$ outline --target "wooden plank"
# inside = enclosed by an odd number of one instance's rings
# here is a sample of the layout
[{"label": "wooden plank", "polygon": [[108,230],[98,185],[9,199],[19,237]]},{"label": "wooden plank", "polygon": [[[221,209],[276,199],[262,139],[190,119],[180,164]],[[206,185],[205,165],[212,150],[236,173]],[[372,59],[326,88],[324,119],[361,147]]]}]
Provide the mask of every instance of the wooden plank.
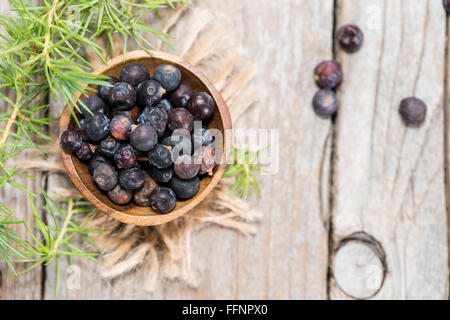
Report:
[{"label": "wooden plank", "polygon": [[[445,82],[446,86],[446,91],[444,97],[444,129],[445,151],[446,158],[445,161],[445,179],[446,193],[447,215],[447,226],[448,240],[447,244],[448,248],[448,266],[450,271],[450,15],[447,15],[446,34],[447,41],[446,46],[446,62],[445,66],[446,74]],[[449,297],[450,299],[450,292]]]},{"label": "wooden plank", "polygon": [[[326,142],[330,131],[330,122],[316,117],[311,106],[311,99],[316,89],[312,76],[316,63],[331,56],[332,47],[333,7],[332,1],[287,1],[267,2],[262,5],[254,1],[209,1],[199,3],[199,7],[207,7],[230,18],[223,20],[227,29],[240,40],[240,45],[246,49],[251,60],[258,68],[258,84],[261,88],[261,100],[246,115],[241,125],[246,127],[280,129],[280,168],[275,177],[262,177],[263,198],[259,201],[251,200],[255,207],[262,211],[264,215],[256,237],[247,239],[227,231],[218,233],[215,229],[204,230],[195,240],[195,251],[200,260],[195,266],[202,276],[197,298],[273,299],[326,299],[327,245],[327,231],[324,225],[327,218],[327,201],[321,201],[321,193],[327,197],[327,191],[320,189],[328,184],[328,170],[322,159],[328,159],[329,146]],[[210,239],[219,239],[226,234],[225,242],[211,243]],[[288,159],[295,162],[287,165],[282,159]],[[170,290],[166,296],[176,294],[176,290]],[[201,252],[209,247],[205,254]]]},{"label": "wooden plank", "polygon": [[[12,277],[12,272],[0,257],[0,299],[41,299],[42,268],[39,267],[23,275],[16,277]],[[0,201],[14,212],[16,220],[23,220],[28,221],[28,226],[32,229],[35,221],[28,196],[17,188],[7,185],[0,190]],[[44,186],[45,178],[42,174],[38,174],[31,172],[24,172],[33,176],[34,180],[22,177],[18,177],[14,178],[17,182],[22,184],[27,188],[39,194],[39,188]],[[27,150],[14,158],[16,160],[24,160],[29,158],[35,156],[35,152]],[[0,1],[0,14],[9,14],[10,4],[6,1]],[[24,236],[23,238],[27,240],[32,240],[23,226],[16,226],[14,230]],[[15,264],[16,272],[20,272],[26,270],[32,264]],[[0,112],[4,112],[12,106],[7,105],[2,101],[0,101]],[[35,199],[36,209],[40,210],[42,206],[42,199]],[[39,1],[33,0],[32,2],[36,3]],[[0,32],[4,32],[3,28]]]},{"label": "wooden plank", "polygon": [[[338,59],[343,63],[345,81],[339,90],[341,106],[337,120],[337,132],[333,203],[334,244],[338,245],[341,240],[354,232],[363,231],[379,241],[385,252],[388,272],[383,285],[375,299],[446,299],[448,288],[447,239],[443,160],[444,156],[443,86],[445,69],[445,33],[446,17],[440,1],[422,1],[340,0],[338,14],[338,26],[348,23],[354,23],[360,26],[365,33],[364,49],[352,56],[339,51]],[[342,282],[331,281],[331,299],[348,298],[339,287],[364,295],[376,281],[377,261],[370,262],[370,256],[360,250],[346,250],[344,256],[350,269],[359,264],[359,268],[367,267],[364,279],[340,273],[334,275]],[[398,106],[401,100],[409,96],[417,96],[427,102],[428,116],[425,124],[417,129],[405,127],[398,113]],[[353,281],[360,281],[360,287],[355,289]],[[339,250],[335,261],[342,259]]]},{"label": "wooden plank", "polygon": [[[243,123],[248,127],[280,129],[281,138],[280,159],[295,159],[295,163],[290,165],[280,164],[280,169],[276,177],[261,177],[263,197],[260,201],[252,200],[253,205],[264,212],[264,218],[255,237],[247,237],[219,228],[207,228],[194,235],[192,242],[192,257],[193,269],[199,280],[199,287],[194,290],[176,282],[162,284],[152,296],[142,291],[140,281],[131,275],[109,282],[100,280],[98,266],[88,262],[80,262],[81,271],[81,285],[79,290],[67,290],[63,280],[60,298],[115,298],[126,299],[145,298],[184,299],[192,298],[231,299],[271,298],[276,299],[326,298],[327,249],[328,185],[328,162],[330,151],[329,135],[331,122],[316,117],[310,106],[312,97],[316,89],[312,76],[316,63],[332,55],[333,0],[315,1],[285,0],[274,3],[266,3],[262,6],[254,1],[226,1],[214,0],[194,3],[194,6],[211,10],[219,14],[217,21],[225,24],[229,31],[248,52],[250,59],[260,70],[261,101],[249,112]],[[48,271],[46,297],[52,297],[54,281]],[[53,113],[58,115],[58,107],[52,104]]]}]

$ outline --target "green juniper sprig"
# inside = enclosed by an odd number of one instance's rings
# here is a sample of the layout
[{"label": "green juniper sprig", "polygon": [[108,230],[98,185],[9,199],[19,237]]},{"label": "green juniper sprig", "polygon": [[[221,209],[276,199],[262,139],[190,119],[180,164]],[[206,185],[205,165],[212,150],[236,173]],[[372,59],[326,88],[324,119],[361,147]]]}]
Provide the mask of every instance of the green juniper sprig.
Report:
[{"label": "green juniper sprig", "polygon": [[5,216],[0,215],[0,254],[13,272],[16,273],[10,257],[13,254],[18,257],[25,258],[23,253],[17,249],[15,245],[19,245],[21,249],[25,249],[27,245],[26,242],[21,239],[21,235],[11,229],[10,230],[10,226],[16,224],[23,224],[25,221],[14,221],[10,220],[10,215]]},{"label": "green juniper sprig", "polygon": [[[92,244],[96,251],[100,251],[96,244],[88,235],[92,233],[101,233],[101,230],[89,229],[86,227],[96,214],[92,214],[81,225],[75,215],[93,212],[94,208],[89,202],[83,201],[75,201],[72,199],[59,196],[60,201],[56,201],[49,196],[45,191],[42,191],[45,202],[44,210],[52,217],[51,226],[48,225],[42,220],[32,197],[30,197],[30,201],[36,223],[35,229],[38,229],[43,240],[41,240],[29,230],[29,234],[33,241],[26,241],[23,246],[25,250],[21,252],[16,252],[21,258],[13,261],[17,263],[31,263],[31,266],[22,272],[16,273],[19,275],[32,270],[42,265],[47,265],[55,261],[57,270],[56,279],[56,295],[58,295],[61,271],[61,258],[68,255],[71,265],[73,262],[73,257],[84,257],[96,261],[95,257],[99,254],[95,252],[87,252],[74,243],[79,240],[84,240],[88,243]],[[64,203],[66,208],[58,204],[61,200]],[[62,225],[58,218],[62,218]]]},{"label": "green juniper sprig", "polygon": [[242,198],[247,199],[250,191],[250,187],[253,185],[255,191],[255,195],[258,199],[261,195],[261,190],[255,175],[255,172],[263,172],[271,175],[272,173],[258,165],[260,161],[260,153],[269,147],[268,146],[255,152],[251,152],[248,147],[240,147],[239,149],[234,147],[232,151],[233,155],[233,163],[229,165],[223,177],[234,177],[235,179],[231,192]]},{"label": "green juniper sprig", "polygon": [[[86,57],[87,48],[91,49],[103,62],[107,61],[110,50],[114,48],[115,35],[121,35],[125,54],[128,42],[133,39],[140,47],[148,52],[155,48],[146,35],[150,34],[170,45],[170,36],[150,27],[143,21],[146,15],[166,7],[174,8],[176,4],[184,5],[187,0],[43,0],[41,5],[37,5],[28,0],[8,0],[11,13],[0,15],[0,28],[5,29],[0,35],[0,97],[7,109],[0,113],[0,189],[8,185],[21,190],[29,195],[35,211],[34,199],[40,196],[17,181],[17,177],[26,176],[8,166],[8,161],[29,149],[44,149],[43,142],[55,142],[48,134],[48,128],[57,119],[46,116],[50,94],[57,100],[61,93],[65,103],[71,103],[75,109],[88,108],[76,97],[74,93],[89,94],[89,85],[108,85],[104,76],[91,74],[93,67]],[[21,223],[26,225],[34,223],[30,221],[14,221],[14,214],[4,203],[0,202],[0,254],[14,271],[10,255],[19,256],[21,262],[35,262],[34,267],[60,259],[62,255],[72,256],[76,254],[84,256],[64,235],[78,228],[74,219],[74,211],[57,210],[55,202],[46,194],[47,211],[64,217],[67,222],[60,228],[54,229],[44,223],[36,211],[34,217],[44,239],[42,243],[34,236],[34,244],[21,240],[21,236],[10,229],[10,224]],[[97,42],[100,37],[106,38],[108,50],[103,50]],[[86,240],[90,241],[83,232],[77,229],[79,234]],[[75,203],[68,202],[68,208],[75,208]],[[62,244],[68,247],[67,251],[60,251]]]}]

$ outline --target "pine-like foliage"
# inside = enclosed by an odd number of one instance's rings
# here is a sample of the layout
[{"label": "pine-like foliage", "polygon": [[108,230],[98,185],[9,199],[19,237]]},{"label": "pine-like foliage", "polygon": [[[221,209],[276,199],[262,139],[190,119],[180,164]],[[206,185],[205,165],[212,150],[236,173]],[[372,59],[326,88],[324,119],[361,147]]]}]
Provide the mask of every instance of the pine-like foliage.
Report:
[{"label": "pine-like foliage", "polygon": [[[123,40],[125,54],[128,42],[131,38],[143,49],[150,52],[154,47],[148,40],[148,33],[169,44],[169,36],[149,26],[143,19],[147,14],[166,7],[174,7],[179,3],[184,5],[186,1],[160,0],[42,0],[39,6],[27,0],[8,0],[11,9],[9,13],[0,15],[0,47],[0,97],[6,107],[0,115],[0,188],[10,185],[21,190],[29,195],[34,214],[35,221],[16,221],[14,214],[0,199],[0,254],[14,271],[12,261],[23,262],[34,262],[30,269],[56,260],[58,264],[62,255],[92,257],[77,247],[70,241],[76,236],[87,239],[85,225],[80,225],[76,222],[75,213],[88,211],[84,205],[65,198],[63,207],[44,192],[37,194],[16,181],[21,174],[13,167],[8,167],[8,161],[30,148],[42,148],[42,142],[53,142],[47,133],[49,125],[55,120],[45,115],[50,94],[57,98],[61,93],[65,102],[70,102],[78,108],[86,108],[79,100],[74,101],[74,95],[78,92],[85,93],[89,84],[105,84],[104,77],[91,75],[93,66],[87,61],[85,53],[87,48],[96,53],[101,60],[106,62],[110,50],[114,48],[115,35],[120,35]],[[41,240],[30,232],[31,241],[24,241],[22,236],[10,230],[11,224],[22,224],[27,227],[36,224],[41,234]],[[46,205],[45,210],[54,217],[51,227],[44,222],[34,204],[37,197],[44,197]],[[107,43],[107,51],[102,50],[95,40],[104,37]],[[62,219],[63,223],[60,227],[57,222]]]}]

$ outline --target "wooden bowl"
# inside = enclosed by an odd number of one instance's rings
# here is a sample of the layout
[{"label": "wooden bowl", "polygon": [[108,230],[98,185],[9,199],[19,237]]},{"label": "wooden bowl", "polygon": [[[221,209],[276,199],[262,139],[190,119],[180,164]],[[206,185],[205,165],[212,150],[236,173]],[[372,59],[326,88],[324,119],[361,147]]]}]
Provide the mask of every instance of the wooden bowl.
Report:
[{"label": "wooden bowl", "polygon": [[[124,223],[145,226],[157,225],[169,222],[187,213],[201,202],[210,193],[220,180],[226,168],[225,162],[215,168],[213,176],[202,178],[198,194],[192,199],[185,201],[178,201],[174,210],[167,214],[159,214],[148,207],[140,207],[132,203],[126,206],[116,205],[106,196],[96,186],[86,164],[80,162],[76,156],[66,152],[61,147],[61,155],[68,175],[73,184],[85,198],[105,214]],[[144,51],[134,51],[127,53],[125,63],[122,56],[110,60],[108,64],[100,68],[94,73],[118,77],[122,68],[131,63],[139,63],[147,66],[152,75],[158,65],[165,63],[170,63],[178,67],[181,71],[183,80],[191,85],[196,92],[202,91],[207,92],[213,97],[217,107],[213,117],[207,126],[221,130],[224,135],[226,129],[231,129],[231,119],[227,105],[216,88],[198,69],[180,58],[166,53],[154,51],[152,56]],[[67,105],[60,116],[60,136],[65,131],[72,128],[76,125],[70,110],[71,105]],[[227,150],[226,139],[223,139],[224,143],[223,150]]]}]

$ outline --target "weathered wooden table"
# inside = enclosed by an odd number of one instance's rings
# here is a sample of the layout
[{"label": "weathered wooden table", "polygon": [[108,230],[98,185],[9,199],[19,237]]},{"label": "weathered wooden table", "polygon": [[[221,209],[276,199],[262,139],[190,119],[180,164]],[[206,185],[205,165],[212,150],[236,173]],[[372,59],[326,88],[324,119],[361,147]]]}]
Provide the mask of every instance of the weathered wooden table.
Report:
[{"label": "weathered wooden table", "polygon": [[[447,299],[449,284],[448,251],[448,176],[450,109],[449,22],[440,0],[399,1],[375,0],[283,0],[275,1],[210,0],[194,2],[197,6],[220,12],[230,21],[229,29],[259,68],[258,82],[262,89],[261,101],[246,115],[248,126],[279,129],[281,142],[281,168],[276,177],[262,177],[263,198],[253,204],[265,214],[256,237],[246,237],[220,228],[206,228],[193,238],[193,265],[200,282],[196,290],[175,282],[165,283],[153,294],[146,294],[132,278],[107,282],[100,279],[97,264],[84,261],[77,262],[81,269],[81,287],[77,290],[67,288],[63,283],[59,298],[84,299],[176,299],[218,298],[227,299],[333,299],[350,298]],[[342,62],[346,78],[339,90],[341,106],[337,118],[332,121],[319,118],[312,112],[311,99],[316,90],[312,77],[313,69],[318,62],[335,57]],[[54,299],[55,267],[39,269],[17,278],[7,278],[8,269],[2,263],[0,283],[0,298]],[[406,129],[397,112],[401,98],[416,95],[428,103],[427,122],[420,129]],[[344,54],[334,43],[336,28],[347,23],[357,23],[365,32],[364,48],[355,55]],[[7,189],[0,196],[16,210],[19,216],[29,217],[33,214],[23,194]],[[26,183],[30,187],[46,186],[59,177],[44,175]],[[52,106],[51,114],[58,115],[60,106]]]}]

